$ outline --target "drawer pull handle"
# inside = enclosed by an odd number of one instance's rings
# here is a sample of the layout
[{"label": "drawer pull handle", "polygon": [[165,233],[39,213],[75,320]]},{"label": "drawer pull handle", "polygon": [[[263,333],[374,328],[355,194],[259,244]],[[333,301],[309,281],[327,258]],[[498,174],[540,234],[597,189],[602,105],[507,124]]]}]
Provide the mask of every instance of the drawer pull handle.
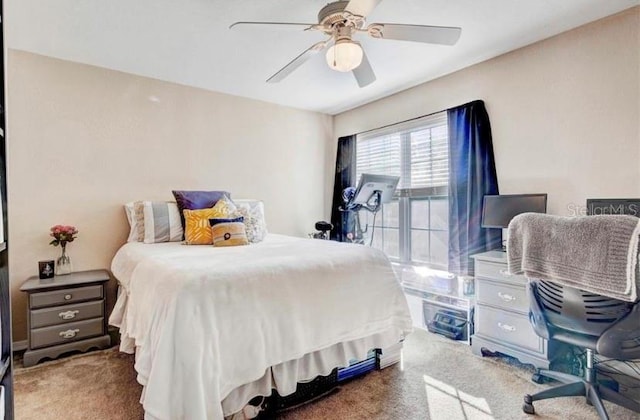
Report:
[{"label": "drawer pull handle", "polygon": [[513,326],[508,324],[504,324],[500,322],[497,323],[498,327],[508,332],[512,332],[516,330],[517,329]]},{"label": "drawer pull handle", "polygon": [[67,294],[65,295],[64,296],[64,300],[70,300],[72,299],[72,295],[71,294]]},{"label": "drawer pull handle", "polygon": [[499,298],[506,302],[511,302],[516,300],[516,297],[511,295],[500,292],[498,292],[498,294]]},{"label": "drawer pull handle", "polygon": [[512,275],[509,271],[505,269],[502,269],[498,271],[502,276],[507,277],[511,277]]},{"label": "drawer pull handle", "polygon": [[60,312],[58,315],[61,319],[66,320],[74,319],[79,312],[78,310],[68,310],[70,311]]},{"label": "drawer pull handle", "polygon": [[80,330],[78,329],[68,329],[70,330],[63,331],[59,333],[59,336],[65,339],[70,339],[75,337]]}]

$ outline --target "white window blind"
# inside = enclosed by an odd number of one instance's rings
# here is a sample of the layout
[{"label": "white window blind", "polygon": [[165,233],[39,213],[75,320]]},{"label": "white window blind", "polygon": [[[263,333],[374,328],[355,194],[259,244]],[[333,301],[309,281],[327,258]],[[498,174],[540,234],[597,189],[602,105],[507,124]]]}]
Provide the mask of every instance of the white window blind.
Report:
[{"label": "white window blind", "polygon": [[379,174],[400,176],[399,190],[406,190],[439,187],[446,187],[448,183],[448,137],[447,116],[446,111],[436,114],[362,134],[357,136],[356,169],[356,179],[359,180],[362,173]]},{"label": "white window blind", "polygon": [[405,188],[446,187],[448,184],[448,130],[445,117],[444,125],[435,126],[410,133],[410,149],[411,153],[410,160],[410,178],[411,180]]},{"label": "white window blind", "polygon": [[361,140],[359,135],[358,139],[356,157],[356,180],[359,180],[362,173],[391,175],[396,176],[401,176],[401,137],[398,133],[374,137],[370,137]]},{"label": "white window blind", "polygon": [[383,250],[392,260],[407,264],[423,265],[438,269],[446,269],[448,248],[448,204],[447,195],[449,174],[448,131],[447,112],[443,112],[358,135],[356,147],[356,183],[363,173],[400,176],[397,194],[392,202],[384,204],[380,214],[375,221],[370,213],[362,214],[364,223],[368,228],[368,235],[372,235],[372,246]]}]

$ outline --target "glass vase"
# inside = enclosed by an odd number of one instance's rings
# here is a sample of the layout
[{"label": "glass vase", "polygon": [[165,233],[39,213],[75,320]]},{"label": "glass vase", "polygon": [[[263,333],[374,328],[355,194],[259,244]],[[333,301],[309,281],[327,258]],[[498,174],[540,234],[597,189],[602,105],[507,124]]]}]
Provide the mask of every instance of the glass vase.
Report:
[{"label": "glass vase", "polygon": [[57,259],[56,263],[55,274],[58,275],[64,275],[72,273],[73,269],[72,264],[70,257],[66,253],[66,244],[61,246],[62,250],[61,256]]}]

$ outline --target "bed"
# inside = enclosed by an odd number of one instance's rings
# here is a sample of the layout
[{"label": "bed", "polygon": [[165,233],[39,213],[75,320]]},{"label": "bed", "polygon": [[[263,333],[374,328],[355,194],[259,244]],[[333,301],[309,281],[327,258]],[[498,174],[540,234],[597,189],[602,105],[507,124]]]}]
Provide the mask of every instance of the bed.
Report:
[{"label": "bed", "polygon": [[121,247],[113,259],[112,271],[122,288],[109,322],[121,331],[121,352],[134,353],[138,382],[144,386],[141,398],[146,420],[201,419],[220,419],[240,412],[253,397],[270,394],[273,388],[282,396],[294,392],[297,383],[328,374],[336,367],[349,365],[349,361],[363,359],[371,349],[392,347],[412,330],[408,306],[388,260],[381,251],[363,246],[270,234],[260,243],[237,247],[189,246],[176,242],[149,244],[130,242]]}]

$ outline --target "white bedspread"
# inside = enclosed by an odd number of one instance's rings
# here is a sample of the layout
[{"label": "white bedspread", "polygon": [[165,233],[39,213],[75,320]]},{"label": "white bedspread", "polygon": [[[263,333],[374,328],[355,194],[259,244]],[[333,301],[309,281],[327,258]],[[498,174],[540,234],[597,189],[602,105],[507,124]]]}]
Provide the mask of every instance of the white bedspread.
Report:
[{"label": "white bedspread", "polygon": [[148,416],[159,419],[222,419],[223,413],[221,401],[234,389],[263,377],[268,368],[335,344],[376,335],[380,348],[392,345],[411,331],[411,321],[406,301],[387,259],[382,252],[366,247],[319,240],[302,239],[270,234],[264,242],[247,246],[220,248],[209,246],[188,246],[177,243],[155,244],[128,243],[119,250],[112,263],[112,270],[124,289],[109,322],[121,328],[123,352],[136,350],[136,368],[139,382],[145,387],[141,401]]}]

